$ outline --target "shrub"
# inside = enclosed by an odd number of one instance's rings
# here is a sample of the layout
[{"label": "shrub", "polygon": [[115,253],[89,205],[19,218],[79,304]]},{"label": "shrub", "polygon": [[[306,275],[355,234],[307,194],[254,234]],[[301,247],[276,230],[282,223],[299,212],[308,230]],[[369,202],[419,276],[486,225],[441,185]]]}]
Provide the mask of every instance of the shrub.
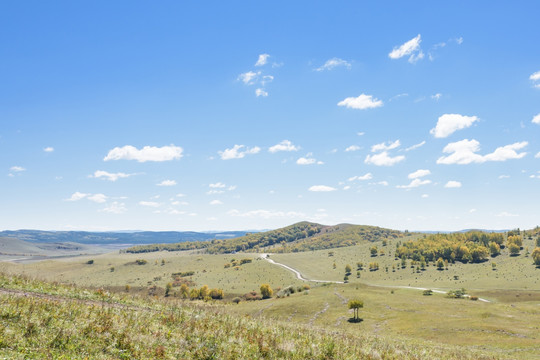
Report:
[{"label": "shrub", "polygon": [[269,284],[262,284],[260,287],[260,291],[263,299],[267,299],[272,297],[273,293],[273,291],[270,286]]},{"label": "shrub", "polygon": [[510,252],[510,256],[518,256],[520,251],[520,247],[516,244],[514,243],[510,243],[508,247]]},{"label": "shrub", "polygon": [[539,267],[540,267],[540,247],[538,247],[534,249],[532,253],[532,257],[535,265]]},{"label": "shrub", "polygon": [[139,259],[135,260],[135,263],[138,265],[146,265],[148,263],[147,260],[143,259]]},{"label": "shrub", "polygon": [[251,291],[243,296],[246,301],[251,301],[260,300],[262,299],[260,295],[258,295],[255,291]]},{"label": "shrub", "polygon": [[424,296],[431,296],[433,293],[434,292],[430,289],[426,290],[424,290],[423,293]]},{"label": "shrub", "polygon": [[89,260],[85,263],[89,265],[90,265],[94,264],[94,260],[92,258],[91,260]]},{"label": "shrub", "polygon": [[477,301],[478,299],[478,297],[476,296],[470,296],[470,300]]},{"label": "shrub", "polygon": [[232,302],[236,304],[240,303],[241,299],[240,297],[236,297],[232,299]]}]

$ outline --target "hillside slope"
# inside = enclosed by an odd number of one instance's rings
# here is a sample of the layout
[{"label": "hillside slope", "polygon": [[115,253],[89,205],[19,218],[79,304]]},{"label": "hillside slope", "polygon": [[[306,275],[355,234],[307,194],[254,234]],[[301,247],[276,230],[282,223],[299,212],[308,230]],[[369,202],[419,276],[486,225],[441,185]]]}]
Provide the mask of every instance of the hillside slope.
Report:
[{"label": "hillside slope", "polygon": [[157,251],[176,251],[205,248],[207,252],[214,254],[223,253],[230,253],[239,251],[250,252],[270,251],[275,252],[292,252],[334,248],[339,247],[352,246],[364,242],[371,242],[394,238],[401,238],[407,235],[399,231],[372,226],[344,224],[329,226],[308,222],[301,222],[282,228],[260,233],[255,233],[236,238],[223,240],[215,240],[205,243],[159,244],[144,246],[137,246],[127,249],[126,252],[135,253]]}]

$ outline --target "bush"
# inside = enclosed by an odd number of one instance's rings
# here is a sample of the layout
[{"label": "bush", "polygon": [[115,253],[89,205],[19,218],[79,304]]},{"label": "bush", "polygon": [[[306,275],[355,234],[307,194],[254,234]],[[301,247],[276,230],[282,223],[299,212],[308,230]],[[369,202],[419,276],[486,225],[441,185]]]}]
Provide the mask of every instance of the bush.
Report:
[{"label": "bush", "polygon": [[258,292],[252,291],[248,293],[247,293],[243,296],[246,301],[250,301],[261,300],[262,298],[261,296],[256,293]]},{"label": "bush", "polygon": [[94,264],[94,260],[92,259],[90,260],[89,260],[85,263],[90,265]]},{"label": "bush", "polygon": [[430,289],[426,290],[424,290],[423,293],[424,296],[431,296],[433,293],[434,292]]},{"label": "bush", "polygon": [[262,284],[260,287],[260,291],[263,299],[267,299],[272,297],[273,293],[273,291],[270,286],[269,284]]},{"label": "bush", "polygon": [[470,296],[470,300],[477,301],[478,299],[478,297],[476,296]]},{"label": "bush", "polygon": [[240,303],[241,299],[240,297],[236,297],[232,299],[232,302],[236,304]]},{"label": "bush", "polygon": [[134,262],[138,265],[146,265],[148,263],[147,260],[143,259],[138,259]]}]

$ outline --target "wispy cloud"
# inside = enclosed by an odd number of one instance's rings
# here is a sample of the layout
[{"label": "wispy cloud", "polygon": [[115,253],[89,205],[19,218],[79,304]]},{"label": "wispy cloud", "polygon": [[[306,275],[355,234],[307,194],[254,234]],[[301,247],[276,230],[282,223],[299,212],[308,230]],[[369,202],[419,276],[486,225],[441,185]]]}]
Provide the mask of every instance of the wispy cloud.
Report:
[{"label": "wispy cloud", "polygon": [[397,141],[385,143],[381,143],[373,145],[371,149],[372,152],[385,151],[394,149],[400,146],[401,145],[400,140],[395,140]]},{"label": "wispy cloud", "polygon": [[222,160],[239,159],[243,158],[247,155],[259,153],[261,149],[257,146],[250,148],[243,145],[238,145],[234,144],[233,148],[223,150],[218,152]]},{"label": "wispy cloud", "polygon": [[106,171],[100,170],[96,170],[93,175],[89,176],[95,178],[100,178],[114,182],[118,180],[118,179],[130,177],[131,176],[135,174],[128,174],[120,172],[118,173],[110,173]]},{"label": "wispy cloud", "polygon": [[265,210],[263,209],[247,211],[248,212],[242,212],[235,209],[230,210],[226,213],[230,216],[236,217],[259,218],[267,219],[274,218],[285,218],[289,219],[292,218],[296,218],[305,219],[306,215],[300,212],[288,211],[289,212],[281,211]]},{"label": "wispy cloud", "polygon": [[421,147],[426,144],[426,141],[423,141],[419,143],[411,146],[405,149],[406,152],[414,150]]},{"label": "wispy cloud", "polygon": [[460,188],[462,187],[462,183],[458,181],[456,181],[450,180],[452,181],[448,181],[444,186],[446,188]]},{"label": "wispy cloud", "polygon": [[536,88],[540,88],[540,71],[538,71],[530,75],[529,79],[533,82],[533,86]]},{"label": "wispy cloud", "polygon": [[116,147],[109,151],[107,155],[104,159],[104,161],[119,160],[135,160],[139,162],[145,162],[149,161],[158,162],[168,161],[182,158],[183,148],[174,145],[159,147],[149,146],[145,146],[141,149],[137,149],[136,147],[129,145],[121,147]]},{"label": "wispy cloud", "polygon": [[362,181],[369,180],[373,178],[373,175],[371,173],[367,173],[361,176],[354,176],[349,178],[348,181],[353,181],[360,180]]},{"label": "wispy cloud", "polygon": [[348,97],[341,101],[336,105],[343,106],[347,108],[356,109],[362,110],[365,109],[375,108],[383,106],[383,101],[375,98],[371,95],[367,95],[363,93],[357,97]]},{"label": "wispy cloud", "polygon": [[22,172],[27,170],[23,167],[19,166],[12,166],[10,169],[11,172]]},{"label": "wispy cloud", "polygon": [[337,67],[344,67],[348,69],[352,68],[351,67],[351,63],[345,60],[335,57],[334,58],[327,60],[321,67],[314,69],[319,72],[332,70]]},{"label": "wispy cloud", "polygon": [[401,155],[393,157],[389,155],[387,151],[380,152],[382,153],[367,156],[364,162],[367,164],[370,164],[378,166],[392,166],[404,160],[405,160],[405,156]]},{"label": "wispy cloud", "polygon": [[139,205],[147,207],[151,207],[156,208],[161,206],[161,204],[157,202],[149,201],[141,201],[140,200]]},{"label": "wispy cloud", "polygon": [[419,33],[417,36],[399,46],[394,47],[392,51],[388,54],[389,58],[394,59],[399,59],[403,57],[409,56],[408,62],[413,63],[425,57],[420,46],[421,40],[421,36]]},{"label": "wispy cloud", "polygon": [[348,147],[345,150],[345,152],[352,152],[357,151],[361,149],[361,147],[356,145],[352,145]]},{"label": "wispy cloud", "polygon": [[409,180],[410,179],[414,179],[424,177],[431,174],[430,170],[424,169],[420,169],[408,175]]},{"label": "wispy cloud", "polygon": [[295,162],[299,165],[310,165],[315,164],[320,165],[325,164],[321,161],[317,161],[315,158],[311,157],[314,155],[312,153],[308,153],[305,157],[301,157]]},{"label": "wispy cloud", "polygon": [[271,153],[274,153],[282,151],[286,152],[297,151],[301,148],[299,146],[295,146],[291,141],[287,140],[284,140],[279,143],[271,147],[267,150]]},{"label": "wispy cloud", "polygon": [[336,191],[337,189],[333,187],[324,185],[313,185],[315,186],[311,186],[308,190],[312,192],[329,192]]},{"label": "wispy cloud", "polygon": [[540,113],[536,115],[535,115],[532,120],[532,123],[540,125]]},{"label": "wispy cloud", "polygon": [[469,127],[479,120],[477,116],[466,116],[458,114],[445,114],[439,117],[435,128],[434,128],[429,132],[437,138],[445,138],[453,133],[458,130],[464,129]]},{"label": "wispy cloud", "polygon": [[418,178],[414,178],[408,185],[400,185],[396,186],[397,188],[408,189],[415,188],[424,185],[426,185],[431,183],[431,180],[425,179],[427,180],[422,180]]},{"label": "wispy cloud", "polygon": [[177,185],[177,182],[175,180],[171,180],[167,179],[168,180],[164,180],[157,184],[155,185],[160,186],[173,186]]},{"label": "wispy cloud", "polygon": [[125,204],[117,201],[115,201],[110,204],[110,205],[106,207],[101,210],[103,212],[115,214],[121,214],[126,212],[127,210]]},{"label": "wispy cloud", "polygon": [[268,60],[270,56],[269,54],[263,53],[265,54],[260,54],[256,63],[255,62],[255,66],[262,66],[266,65]]},{"label": "wispy cloud", "polygon": [[45,152],[50,152],[48,153],[53,152],[54,152],[54,148],[52,147],[46,147],[42,150]]},{"label": "wispy cloud", "polygon": [[465,139],[460,141],[448,144],[443,150],[444,153],[449,153],[450,155],[441,157],[437,160],[437,164],[461,164],[482,163],[490,161],[504,161],[512,159],[519,159],[524,157],[528,153],[524,152],[516,152],[527,146],[528,142],[525,141],[499,147],[493,152],[485,155],[481,155],[477,153],[480,149],[480,143],[476,140],[471,140]]}]

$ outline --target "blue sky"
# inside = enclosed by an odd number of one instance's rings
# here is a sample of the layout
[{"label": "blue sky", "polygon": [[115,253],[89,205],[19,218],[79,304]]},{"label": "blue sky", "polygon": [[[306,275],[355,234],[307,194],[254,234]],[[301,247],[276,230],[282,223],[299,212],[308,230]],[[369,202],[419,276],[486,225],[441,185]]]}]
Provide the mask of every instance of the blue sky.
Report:
[{"label": "blue sky", "polygon": [[530,228],[539,225],[537,199],[540,194],[540,57],[538,17],[540,6],[535,0],[515,3],[492,1],[439,3],[433,2],[289,2],[147,2],[131,1],[55,2],[28,1],[0,3],[0,229],[109,230],[229,230],[274,228],[305,220],[329,224],[345,222],[414,230],[436,230]]}]

